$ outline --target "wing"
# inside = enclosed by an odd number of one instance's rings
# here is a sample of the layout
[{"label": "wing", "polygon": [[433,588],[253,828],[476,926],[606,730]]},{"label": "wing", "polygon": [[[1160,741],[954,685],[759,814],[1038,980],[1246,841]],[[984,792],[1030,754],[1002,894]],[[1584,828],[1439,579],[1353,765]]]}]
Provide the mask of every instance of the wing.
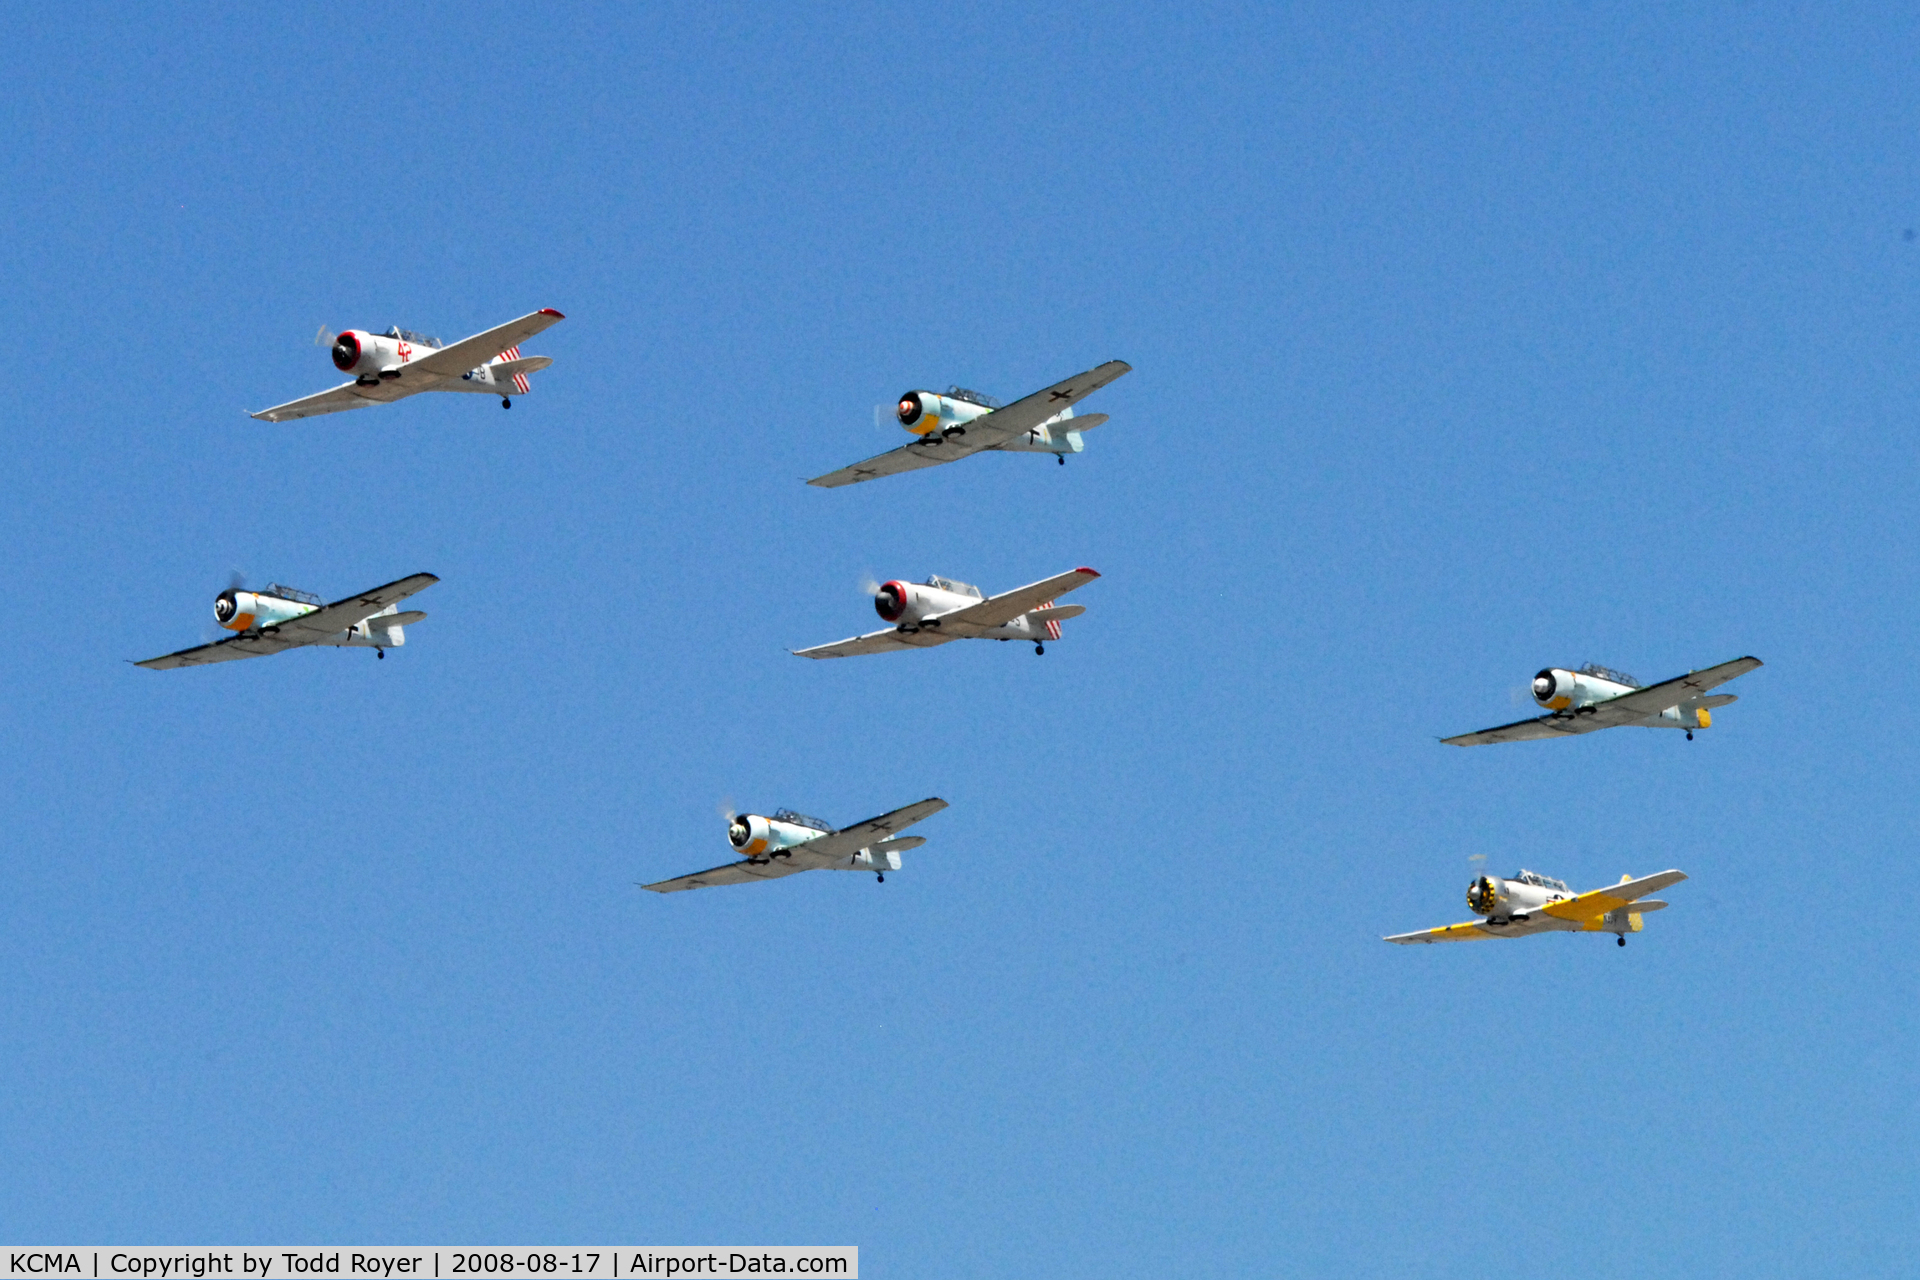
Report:
[{"label": "wing", "polygon": [[349,382],[326,391],[251,414],[252,418],[274,422],[282,422],[365,407],[376,401],[358,393],[361,389],[355,383]]},{"label": "wing", "polygon": [[1570,899],[1549,903],[1537,910],[1541,913],[1562,919],[1584,923],[1593,923],[1610,912],[1627,906],[1640,898],[1687,879],[1686,874],[1677,870],[1669,870],[1637,879],[1627,879],[1615,885],[1577,895]]},{"label": "wing", "polygon": [[933,631],[903,632],[894,627],[826,645],[793,652],[798,656],[820,659],[862,655],[918,647],[929,647],[960,638]]},{"label": "wing", "polygon": [[937,437],[927,437],[831,473],[809,480],[808,484],[820,487],[841,487],[880,477],[950,462],[966,456],[974,450],[951,443],[941,443]]},{"label": "wing", "polygon": [[424,358],[412,361],[403,367],[403,378],[417,370],[443,377],[456,377],[485,363],[501,353],[566,318],[556,310],[542,309],[440,349],[430,351]]},{"label": "wing", "polygon": [[1482,922],[1474,921],[1404,934],[1387,936],[1384,940],[1399,944],[1418,944],[1453,941],[1476,940],[1499,936],[1483,928]]},{"label": "wing", "polygon": [[1555,714],[1443,739],[1441,743],[1463,747],[1494,743],[1552,738],[1580,734],[1611,726],[1615,722],[1599,720],[1594,716],[1561,715]]},{"label": "wing", "polygon": [[942,628],[957,624],[964,627],[990,628],[1000,626],[1101,576],[1090,568],[1083,567],[992,597],[987,600],[936,616]]},{"label": "wing", "polygon": [[849,856],[948,807],[948,802],[938,798],[930,798],[796,846],[793,851],[796,855],[804,851],[811,858],[833,861]]},{"label": "wing", "polygon": [[145,668],[159,670],[181,668],[278,653],[298,645],[273,636],[244,634],[133,664]]},{"label": "wing", "polygon": [[315,643],[347,629],[440,580],[432,573],[418,573],[324,607],[316,611],[263,630],[265,634],[294,645]]},{"label": "wing", "polygon": [[947,441],[935,434],[807,482],[818,487],[841,487],[879,477],[941,464],[1011,442],[1132,369],[1121,361],[1111,361],[966,423],[966,434]]},{"label": "wing", "polygon": [[1628,712],[1635,716],[1657,715],[1661,711],[1701,696],[1716,687],[1763,665],[1760,659],[1748,656],[1631,692],[1595,705],[1596,710],[1606,712]]},{"label": "wing", "polygon": [[[991,448],[1010,441],[1047,421],[1067,408],[1130,371],[1132,366],[1115,359],[1044,389],[967,424],[966,439],[973,448]],[[1072,420],[1067,420],[1066,429],[1073,429]]]},{"label": "wing", "polygon": [[783,877],[808,868],[794,865],[788,860],[758,862],[743,860],[696,873],[640,886],[653,892],[667,893],[704,887],[745,883]]}]

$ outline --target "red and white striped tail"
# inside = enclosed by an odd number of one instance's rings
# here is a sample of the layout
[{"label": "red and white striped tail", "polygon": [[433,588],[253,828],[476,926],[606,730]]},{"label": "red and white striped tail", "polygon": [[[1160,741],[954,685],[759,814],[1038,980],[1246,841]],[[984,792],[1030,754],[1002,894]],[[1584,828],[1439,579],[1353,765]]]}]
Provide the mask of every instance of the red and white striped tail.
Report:
[{"label": "red and white striped tail", "polygon": [[[527,376],[523,373],[516,373],[510,376],[515,389],[522,394],[530,394],[530,386]],[[516,345],[503,351],[496,357],[495,362],[500,363],[520,359],[520,348]]]},{"label": "red and white striped tail", "polygon": [[[1048,638],[1058,641],[1061,637],[1061,625],[1059,621],[1048,619],[1044,624]],[[1049,609],[1054,605],[1055,601],[1046,601],[1038,608]]]}]

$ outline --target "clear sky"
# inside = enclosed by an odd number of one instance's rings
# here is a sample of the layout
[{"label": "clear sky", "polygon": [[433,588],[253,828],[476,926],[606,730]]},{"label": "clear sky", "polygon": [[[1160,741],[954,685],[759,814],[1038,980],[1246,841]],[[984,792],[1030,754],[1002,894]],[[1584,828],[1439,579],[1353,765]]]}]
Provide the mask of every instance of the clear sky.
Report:
[{"label": "clear sky", "polygon": [[[13,352],[0,433],[7,715],[0,770],[0,1235],[21,1242],[857,1243],[871,1276],[1909,1275],[1919,1238],[1914,684],[1920,22],[1908,11],[1797,5],[1040,8],[666,5],[70,8],[17,14],[0,49],[0,276]],[[525,347],[556,362],[512,408],[452,395],[277,427],[244,415],[336,381],[316,330],[400,324],[453,339],[542,306],[569,318]],[[1136,369],[1084,406],[1113,416],[1071,463],[1001,455],[834,492],[800,481],[906,440],[873,406],[952,381],[1011,398],[1113,357]],[[125,664],[213,637],[211,601],[234,569],[336,598],[421,569],[441,574],[402,652],[325,651],[163,674]],[[1085,563],[1104,573],[1047,656],[991,643],[822,664],[786,652],[877,627],[861,579],[946,574],[998,591]],[[1766,660],[1699,739],[1637,730],[1460,752],[1435,739],[1523,716],[1536,669],[1596,660],[1657,680],[1748,653]],[[848,823],[931,794],[951,801],[897,877],[831,875],[656,898],[634,885],[726,860],[721,809],[790,806]],[[1604,936],[1405,950],[1381,935],[1463,919],[1470,856],[1591,886],[1675,866],[1692,876],[1624,950]]]}]

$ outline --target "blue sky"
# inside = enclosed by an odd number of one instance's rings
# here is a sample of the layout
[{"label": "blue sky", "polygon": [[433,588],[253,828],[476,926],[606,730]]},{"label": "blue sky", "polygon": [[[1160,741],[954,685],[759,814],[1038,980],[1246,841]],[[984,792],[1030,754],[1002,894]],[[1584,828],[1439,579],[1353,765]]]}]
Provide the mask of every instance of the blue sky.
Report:
[{"label": "blue sky", "polygon": [[[0,754],[0,1234],[17,1241],[855,1243],[872,1276],[1495,1275],[1902,1274],[1916,1246],[1915,775],[1907,701],[1915,627],[1916,19],[1905,11],[1743,4],[1674,7],[419,7],[388,11],[83,7],[22,17],[0,51],[1,271],[16,356],[0,432],[9,747]],[[541,306],[570,318],[526,347],[557,362],[511,410],[451,395],[281,427],[243,414],[331,384],[316,328],[408,326],[454,338]],[[905,439],[872,406],[955,381],[1010,398],[1112,357],[1136,368],[1086,406],[1113,416],[1069,465],[1005,455],[829,493],[799,482]],[[212,598],[234,569],[335,597],[421,569],[441,574],[402,653],[322,652],[160,675],[124,664],[210,637]],[[1085,563],[1105,574],[1046,657],[996,644],[818,665],[785,652],[875,626],[861,578],[946,574],[999,590]],[[1463,752],[1434,739],[1519,716],[1535,669],[1596,659],[1655,680],[1752,652],[1767,661],[1699,740],[1638,731]],[[952,801],[898,877],[825,876],[656,899],[633,885],[724,859],[721,807],[794,807],[845,823],[933,793]],[[1624,951],[1603,937],[1401,950],[1380,935],[1460,919],[1471,855],[1592,885],[1673,866],[1693,876]]]}]

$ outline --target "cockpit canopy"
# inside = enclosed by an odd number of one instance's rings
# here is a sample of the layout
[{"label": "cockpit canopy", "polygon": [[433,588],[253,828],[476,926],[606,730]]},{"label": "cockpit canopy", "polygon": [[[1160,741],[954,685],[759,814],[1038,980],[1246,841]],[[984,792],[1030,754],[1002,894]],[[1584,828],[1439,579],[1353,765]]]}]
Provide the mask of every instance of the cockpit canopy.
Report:
[{"label": "cockpit canopy", "polygon": [[945,393],[947,398],[977,405],[990,409],[1000,409],[1004,404],[995,398],[976,391],[956,386],[950,386]]},{"label": "cockpit canopy", "polygon": [[805,815],[789,809],[781,809],[772,814],[773,820],[789,824],[811,828],[822,832],[831,833],[834,829],[831,825],[823,820]]},{"label": "cockpit canopy", "polygon": [[983,592],[975,586],[936,575],[930,575],[925,584],[930,587],[956,594],[979,599],[985,599]]},{"label": "cockpit canopy", "polygon": [[1516,882],[1567,893],[1572,892],[1564,881],[1522,869],[1515,875],[1508,878]]},{"label": "cockpit canopy", "polygon": [[395,326],[390,328],[383,336],[409,342],[415,345],[438,349],[444,345],[438,338]]},{"label": "cockpit canopy", "polygon": [[1598,677],[1619,684],[1637,688],[1645,687],[1636,678],[1626,673],[1594,663],[1587,663],[1578,669],[1579,673]]},{"label": "cockpit canopy", "polygon": [[260,594],[312,605],[318,607],[324,607],[325,601],[316,595],[276,583],[270,583]]}]

